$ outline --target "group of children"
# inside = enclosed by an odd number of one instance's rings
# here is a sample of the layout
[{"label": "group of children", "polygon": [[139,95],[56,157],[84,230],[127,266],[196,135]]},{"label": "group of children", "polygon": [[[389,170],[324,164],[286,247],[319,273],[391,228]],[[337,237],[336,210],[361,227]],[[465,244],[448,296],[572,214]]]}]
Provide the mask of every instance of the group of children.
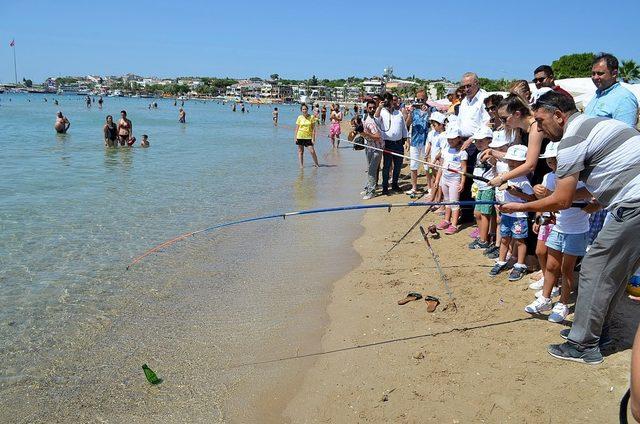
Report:
[{"label": "group of children", "polygon": [[[549,196],[555,189],[555,176],[557,148],[559,143],[549,143],[540,159],[545,160],[552,171],[545,175],[541,184],[533,186],[525,175],[510,179],[497,188],[486,182],[521,166],[526,160],[527,146],[520,144],[511,144],[505,130],[493,131],[488,127],[481,127],[471,138],[479,152],[473,171],[474,179],[472,194],[479,203],[474,210],[477,227],[473,232],[474,241],[469,244],[471,250],[482,249],[487,257],[496,261],[489,274],[495,277],[510,267],[509,281],[518,281],[526,275],[527,238],[537,235],[536,253],[541,269],[529,287],[536,291],[534,301],[525,307],[526,312],[536,314],[551,311],[548,320],[555,323],[563,322],[569,312],[568,303],[574,284],[573,272],[578,259],[586,254],[589,226],[588,204],[581,204],[559,212],[538,214],[533,224],[529,222],[532,217],[525,212],[500,213],[497,206],[491,203],[526,202]],[[463,142],[455,115],[445,116],[438,112],[433,112],[430,117],[431,130],[428,135],[425,155],[426,161],[438,164],[443,168],[426,167],[429,201],[458,202],[466,181],[468,155],[466,151],[461,149]],[[449,235],[457,233],[460,211],[458,205],[446,205],[443,211],[444,219],[435,226]],[[554,305],[552,299],[558,296],[560,300]]]}]

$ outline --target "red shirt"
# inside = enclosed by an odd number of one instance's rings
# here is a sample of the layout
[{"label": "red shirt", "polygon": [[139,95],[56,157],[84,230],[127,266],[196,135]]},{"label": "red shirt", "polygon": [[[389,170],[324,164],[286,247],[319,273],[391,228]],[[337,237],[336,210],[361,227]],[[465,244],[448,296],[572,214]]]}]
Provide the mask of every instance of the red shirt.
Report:
[{"label": "red shirt", "polygon": [[561,86],[556,85],[551,89],[559,93],[567,96],[572,98],[572,95],[568,92],[560,87]]}]

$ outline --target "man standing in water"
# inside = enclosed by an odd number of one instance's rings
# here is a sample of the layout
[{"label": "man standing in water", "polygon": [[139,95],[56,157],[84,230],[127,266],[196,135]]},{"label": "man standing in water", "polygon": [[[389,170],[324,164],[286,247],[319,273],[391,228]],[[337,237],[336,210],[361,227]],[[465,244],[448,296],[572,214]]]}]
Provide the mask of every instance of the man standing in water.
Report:
[{"label": "man standing in water", "polygon": [[183,108],[180,108],[179,111],[179,122],[182,123],[186,123],[186,114]]},{"label": "man standing in water", "polygon": [[98,100],[99,109],[102,109],[103,103],[103,99],[101,95]]},{"label": "man standing in water", "polygon": [[278,120],[279,112],[277,107],[275,107],[273,113],[272,112],[273,118],[272,117],[274,125],[275,126],[279,125],[278,124]]},{"label": "man standing in water", "polygon": [[54,127],[57,132],[57,133],[62,134],[66,133],[70,126],[70,121],[64,116],[63,115],[61,111],[58,111],[57,114],[56,123],[55,121]]}]

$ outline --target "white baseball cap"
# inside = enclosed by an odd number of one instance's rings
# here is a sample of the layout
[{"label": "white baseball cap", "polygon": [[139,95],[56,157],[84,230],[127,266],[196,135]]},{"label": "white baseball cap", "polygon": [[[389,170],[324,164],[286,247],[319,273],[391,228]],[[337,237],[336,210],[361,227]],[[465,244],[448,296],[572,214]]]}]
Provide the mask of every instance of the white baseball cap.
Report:
[{"label": "white baseball cap", "polygon": [[504,157],[505,160],[524,161],[526,160],[527,150],[527,146],[523,145],[514,145],[509,147]]},{"label": "white baseball cap", "polygon": [[557,153],[559,142],[549,142],[544,152],[544,154],[540,155],[540,158],[553,158],[557,157]]},{"label": "white baseball cap", "polygon": [[496,131],[493,133],[493,137],[492,142],[487,146],[490,148],[498,148],[509,144],[509,142],[506,137],[504,130],[500,130],[502,131]]},{"label": "white baseball cap", "polygon": [[457,122],[453,123],[451,123],[447,126],[446,131],[446,138],[449,139],[453,139],[461,136],[460,130],[458,124],[457,126]]},{"label": "white baseball cap", "polygon": [[439,123],[442,124],[444,123],[446,119],[445,115],[440,112],[436,111],[432,113],[429,118],[430,121],[434,121]]},{"label": "white baseball cap", "polygon": [[471,137],[472,139],[477,140],[488,138],[493,138],[493,131],[487,126],[481,125]]}]

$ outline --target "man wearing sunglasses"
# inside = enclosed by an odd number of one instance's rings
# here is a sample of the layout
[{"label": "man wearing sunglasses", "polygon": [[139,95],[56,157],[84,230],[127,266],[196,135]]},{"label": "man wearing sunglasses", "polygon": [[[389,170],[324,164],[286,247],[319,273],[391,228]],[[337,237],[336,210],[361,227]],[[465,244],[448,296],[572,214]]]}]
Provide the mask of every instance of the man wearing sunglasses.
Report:
[{"label": "man wearing sunglasses", "polygon": [[551,66],[547,65],[542,65],[537,67],[534,71],[534,77],[532,81],[535,85],[537,90],[542,91],[535,96],[538,97],[545,92],[549,90],[541,90],[544,88],[548,88],[555,91],[560,93],[571,97],[571,94],[556,84],[554,74]]},{"label": "man wearing sunglasses", "polygon": [[486,125],[490,118],[484,107],[484,100],[487,94],[486,91],[480,88],[477,75],[471,72],[463,74],[461,85],[465,92],[465,96],[461,101],[458,115],[459,119],[459,126],[463,137],[467,138],[474,134],[480,127]]}]

